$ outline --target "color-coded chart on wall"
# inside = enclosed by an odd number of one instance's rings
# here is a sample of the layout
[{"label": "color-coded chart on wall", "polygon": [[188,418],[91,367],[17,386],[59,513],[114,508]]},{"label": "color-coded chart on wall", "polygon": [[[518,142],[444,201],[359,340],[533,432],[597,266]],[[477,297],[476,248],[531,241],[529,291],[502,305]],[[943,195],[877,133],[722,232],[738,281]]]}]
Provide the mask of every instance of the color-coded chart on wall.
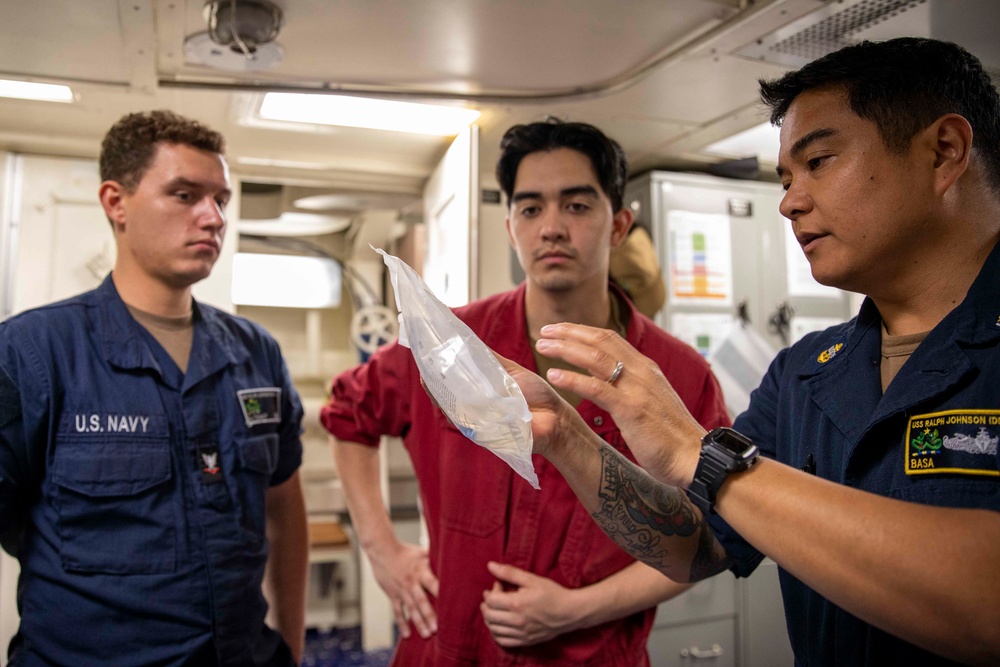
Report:
[{"label": "color-coded chart on wall", "polygon": [[675,303],[692,303],[699,302],[723,305],[732,304],[732,278],[730,221],[727,215],[697,213],[689,211],[671,210],[668,214],[668,238],[670,258],[669,272],[671,284],[669,299]]}]

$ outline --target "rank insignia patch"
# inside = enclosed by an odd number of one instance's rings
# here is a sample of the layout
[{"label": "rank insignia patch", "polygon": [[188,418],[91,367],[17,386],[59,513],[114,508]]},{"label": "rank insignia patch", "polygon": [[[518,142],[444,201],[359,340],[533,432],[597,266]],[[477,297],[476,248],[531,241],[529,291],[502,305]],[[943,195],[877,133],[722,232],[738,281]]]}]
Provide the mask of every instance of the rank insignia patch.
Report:
[{"label": "rank insignia patch", "polygon": [[1000,476],[997,460],[998,444],[1000,440],[1000,410],[950,410],[913,416],[909,421],[906,433],[906,444],[905,471],[907,475],[953,473],[977,475]]},{"label": "rank insignia patch", "polygon": [[260,424],[281,422],[280,407],[281,387],[266,387],[264,388],[245,389],[237,392],[247,428]]},{"label": "rank insignia patch", "polygon": [[836,343],[820,353],[817,358],[817,361],[822,364],[826,363],[836,356],[839,351],[844,347],[844,343]]},{"label": "rank insignia patch", "polygon": [[217,447],[199,447],[197,451],[197,463],[201,473],[201,480],[203,484],[210,484],[221,482],[223,478],[220,461],[219,451]]}]

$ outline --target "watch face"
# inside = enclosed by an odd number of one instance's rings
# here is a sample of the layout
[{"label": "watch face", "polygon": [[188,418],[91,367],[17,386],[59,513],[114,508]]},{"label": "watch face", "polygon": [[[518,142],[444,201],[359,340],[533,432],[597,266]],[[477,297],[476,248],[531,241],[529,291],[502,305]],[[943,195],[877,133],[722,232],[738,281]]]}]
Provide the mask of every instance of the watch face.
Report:
[{"label": "watch face", "polygon": [[742,457],[748,453],[754,446],[752,441],[748,438],[737,432],[727,428],[718,428],[709,433],[713,442],[727,450],[737,457]]}]

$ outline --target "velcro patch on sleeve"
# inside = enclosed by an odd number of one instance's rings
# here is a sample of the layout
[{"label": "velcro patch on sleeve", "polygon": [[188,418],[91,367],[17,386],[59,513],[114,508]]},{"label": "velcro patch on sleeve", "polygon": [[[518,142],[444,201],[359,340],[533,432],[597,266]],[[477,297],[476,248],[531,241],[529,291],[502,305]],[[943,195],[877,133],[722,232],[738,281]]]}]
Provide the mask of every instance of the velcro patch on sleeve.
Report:
[{"label": "velcro patch on sleeve", "polygon": [[237,393],[246,424],[248,428],[261,424],[272,423],[280,423],[281,419],[280,409],[281,387],[262,387],[256,388],[239,390]]}]

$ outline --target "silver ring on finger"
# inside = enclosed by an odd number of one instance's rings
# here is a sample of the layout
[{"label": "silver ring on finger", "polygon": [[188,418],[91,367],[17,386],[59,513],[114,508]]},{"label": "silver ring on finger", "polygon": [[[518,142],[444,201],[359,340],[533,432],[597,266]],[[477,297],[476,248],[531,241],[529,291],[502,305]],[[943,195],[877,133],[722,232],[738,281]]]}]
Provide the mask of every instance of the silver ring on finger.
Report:
[{"label": "silver ring on finger", "polygon": [[613,384],[618,379],[622,372],[624,367],[624,363],[622,361],[618,361],[613,371],[609,377],[606,382],[609,384]]}]

